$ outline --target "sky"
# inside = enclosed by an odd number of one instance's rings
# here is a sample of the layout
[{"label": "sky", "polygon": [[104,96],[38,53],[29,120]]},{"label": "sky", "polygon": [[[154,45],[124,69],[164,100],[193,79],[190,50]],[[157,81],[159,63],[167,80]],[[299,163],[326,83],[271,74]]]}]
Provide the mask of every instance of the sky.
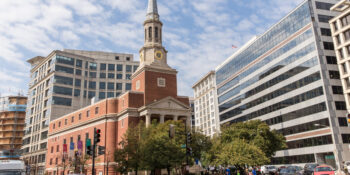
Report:
[{"label": "sky", "polygon": [[[30,72],[30,64],[25,61],[36,56],[46,56],[54,50],[73,49],[95,51],[101,51],[134,54],[135,60],[139,61],[138,51],[143,46],[143,22],[146,16],[147,0],[0,0],[0,96],[23,94],[27,95]],[[232,45],[240,47],[255,36],[263,33],[301,3],[304,0],[158,0],[158,9],[163,26],[163,45],[168,51],[168,64],[178,70],[178,87],[179,95],[193,96],[192,85],[208,72],[213,70],[237,50]]]}]

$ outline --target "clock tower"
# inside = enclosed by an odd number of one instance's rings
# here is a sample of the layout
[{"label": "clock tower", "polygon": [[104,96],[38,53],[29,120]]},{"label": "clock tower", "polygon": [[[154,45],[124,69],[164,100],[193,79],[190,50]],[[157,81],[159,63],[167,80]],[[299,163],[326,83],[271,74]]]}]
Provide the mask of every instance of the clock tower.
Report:
[{"label": "clock tower", "polygon": [[140,66],[137,70],[132,76],[132,90],[135,91],[144,92],[145,96],[145,104],[156,101],[169,96],[177,98],[177,78],[176,80],[177,71],[171,68],[167,63],[167,51],[162,44],[163,34],[162,30],[163,24],[160,20],[158,12],[157,4],[157,0],[149,0],[147,10],[146,19],[143,24],[144,28],[144,46],[139,50],[140,58]]}]

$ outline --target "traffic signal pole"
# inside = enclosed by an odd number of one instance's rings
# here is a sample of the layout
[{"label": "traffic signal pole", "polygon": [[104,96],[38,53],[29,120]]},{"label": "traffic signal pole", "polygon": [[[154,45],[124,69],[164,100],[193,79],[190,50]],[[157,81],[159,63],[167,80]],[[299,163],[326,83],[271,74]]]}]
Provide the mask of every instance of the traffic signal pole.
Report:
[{"label": "traffic signal pole", "polygon": [[92,158],[92,175],[95,175],[95,151],[96,145],[95,141],[96,141],[95,135],[96,131],[96,128],[94,128],[94,139],[93,143]]}]

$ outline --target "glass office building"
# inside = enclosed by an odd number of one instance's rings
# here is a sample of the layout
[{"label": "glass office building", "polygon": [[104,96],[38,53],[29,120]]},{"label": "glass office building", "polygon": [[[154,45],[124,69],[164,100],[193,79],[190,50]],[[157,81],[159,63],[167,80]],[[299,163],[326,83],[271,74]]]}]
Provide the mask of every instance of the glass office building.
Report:
[{"label": "glass office building", "polygon": [[44,174],[46,157],[49,122],[74,111],[90,105],[100,99],[115,97],[131,89],[131,75],[139,67],[139,62],[134,62],[132,54],[127,54],[100,52],[73,50],[66,50],[62,51],[53,51],[48,57],[36,57],[27,61],[32,65],[29,87],[28,103],[26,112],[26,125],[22,148],[23,158],[31,167],[31,174]]},{"label": "glass office building", "polygon": [[324,163],[339,167],[342,162],[350,159],[349,146],[350,131],[347,126],[345,103],[331,35],[328,21],[338,13],[330,11],[330,7],[339,1],[335,0],[307,0],[259,37],[252,40],[239,50],[216,69],[216,79],[220,124],[241,122],[258,119],[265,122],[286,137],[288,148],[277,152],[271,164],[280,165],[287,164]]}]

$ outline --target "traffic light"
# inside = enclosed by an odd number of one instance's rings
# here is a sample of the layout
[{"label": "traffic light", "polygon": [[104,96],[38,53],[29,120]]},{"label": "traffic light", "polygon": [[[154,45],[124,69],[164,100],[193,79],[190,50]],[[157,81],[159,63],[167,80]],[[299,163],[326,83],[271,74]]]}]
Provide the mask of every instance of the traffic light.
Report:
[{"label": "traffic light", "polygon": [[347,120],[349,124],[350,122],[350,114],[348,112],[347,116]]},{"label": "traffic light", "polygon": [[93,152],[91,144],[91,139],[86,139],[86,153],[87,155],[91,155],[92,157],[93,153]]},{"label": "traffic light", "polygon": [[192,137],[191,133],[187,133],[187,142],[189,145],[192,141]]},{"label": "traffic light", "polygon": [[192,155],[192,148],[188,147],[186,150],[186,154],[190,156]]},{"label": "traffic light", "polygon": [[101,135],[101,130],[99,129],[95,129],[94,136],[94,144],[96,144],[100,142],[100,137],[101,137],[100,133]]},{"label": "traffic light", "polygon": [[98,149],[98,155],[104,155],[105,153],[105,149],[107,149],[103,146],[99,146]]},{"label": "traffic light", "polygon": [[169,138],[174,138],[175,136],[175,125],[171,124],[169,126]]}]

